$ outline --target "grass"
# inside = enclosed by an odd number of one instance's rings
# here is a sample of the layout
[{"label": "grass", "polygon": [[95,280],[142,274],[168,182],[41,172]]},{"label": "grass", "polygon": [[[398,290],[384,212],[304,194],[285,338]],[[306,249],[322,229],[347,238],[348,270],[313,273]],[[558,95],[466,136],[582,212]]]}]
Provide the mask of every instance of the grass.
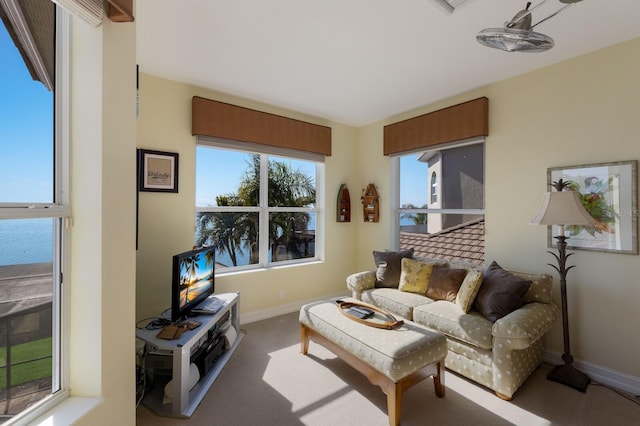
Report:
[{"label": "grass", "polygon": [[[51,377],[52,373],[52,340],[50,337],[22,344],[16,345],[11,347],[11,361],[13,365],[11,367],[11,387],[36,380]],[[0,390],[6,390],[6,346],[0,349]],[[43,359],[29,362],[31,360],[43,357],[47,357]],[[14,365],[20,362],[25,362],[24,364]]]}]

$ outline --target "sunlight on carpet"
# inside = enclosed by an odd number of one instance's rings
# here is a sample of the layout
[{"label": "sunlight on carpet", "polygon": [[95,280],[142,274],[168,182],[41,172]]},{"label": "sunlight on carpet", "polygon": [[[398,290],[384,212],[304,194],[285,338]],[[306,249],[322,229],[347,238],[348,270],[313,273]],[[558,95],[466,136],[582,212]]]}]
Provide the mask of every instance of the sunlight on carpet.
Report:
[{"label": "sunlight on carpet", "polygon": [[465,380],[453,374],[447,374],[445,381],[446,388],[456,392],[471,402],[479,406],[483,407],[487,410],[511,423],[521,425],[535,425],[539,426],[552,425],[551,421],[525,410],[510,402],[499,399],[493,392],[479,386],[471,385]]},{"label": "sunlight on carpet", "polygon": [[[340,373],[346,370],[350,377],[354,376],[360,378],[359,374],[353,370],[335,355],[323,347],[314,344],[312,353],[308,356],[303,356],[300,352],[300,345],[297,344],[269,353],[270,359],[265,369],[262,379],[285,399],[291,403],[291,409],[301,421],[307,419],[312,423],[317,422],[317,418],[325,416],[328,411],[341,412],[349,412],[349,406],[353,406],[354,403],[360,407],[368,406],[372,416],[381,416],[386,419],[386,413],[375,406],[369,398],[356,390],[347,382],[341,378]],[[380,392],[379,396],[382,401],[386,398],[378,388],[374,387],[374,392]],[[291,356],[296,357],[296,362],[291,362]],[[365,377],[361,377],[362,381],[368,383]],[[282,371],[289,371],[285,376]]]}]

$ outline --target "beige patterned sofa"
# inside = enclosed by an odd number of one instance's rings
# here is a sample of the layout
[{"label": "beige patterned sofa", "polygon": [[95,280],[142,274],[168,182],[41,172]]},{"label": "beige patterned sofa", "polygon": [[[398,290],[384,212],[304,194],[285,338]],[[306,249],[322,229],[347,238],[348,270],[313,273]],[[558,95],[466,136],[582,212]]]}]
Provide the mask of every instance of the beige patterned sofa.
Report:
[{"label": "beige patterned sofa", "polygon": [[[558,317],[559,311],[551,298],[552,276],[545,274],[533,274],[502,270],[498,265],[500,277],[507,275],[525,282],[524,292],[514,310],[498,318],[486,313],[486,307],[479,304],[495,286],[495,277],[487,275],[493,264],[485,270],[475,265],[459,262],[446,262],[435,259],[403,259],[397,287],[380,281],[380,263],[377,271],[367,271],[350,275],[346,280],[347,286],[355,299],[375,305],[416,323],[438,331],[446,336],[448,352],[445,363],[447,368],[493,390],[500,398],[509,400],[526,379],[542,362],[542,338]],[[436,271],[446,274],[464,269],[464,280],[456,292],[430,291],[429,285],[436,287]],[[428,288],[412,288],[411,286],[426,279]]]}]

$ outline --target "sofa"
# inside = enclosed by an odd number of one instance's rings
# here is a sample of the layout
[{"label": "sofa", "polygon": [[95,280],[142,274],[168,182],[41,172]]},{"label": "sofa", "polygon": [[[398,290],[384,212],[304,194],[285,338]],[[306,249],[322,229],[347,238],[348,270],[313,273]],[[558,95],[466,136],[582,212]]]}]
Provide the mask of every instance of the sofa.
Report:
[{"label": "sofa", "polygon": [[486,268],[466,262],[412,257],[412,250],[402,252],[374,252],[377,269],[353,274],[345,279],[354,299],[385,309],[403,318],[444,334],[447,340],[447,354],[445,364],[447,368],[494,391],[502,399],[511,400],[514,394],[527,378],[542,362],[542,338],[559,316],[559,309],[551,299],[552,277],[547,274],[536,274],[505,270],[494,261]]}]

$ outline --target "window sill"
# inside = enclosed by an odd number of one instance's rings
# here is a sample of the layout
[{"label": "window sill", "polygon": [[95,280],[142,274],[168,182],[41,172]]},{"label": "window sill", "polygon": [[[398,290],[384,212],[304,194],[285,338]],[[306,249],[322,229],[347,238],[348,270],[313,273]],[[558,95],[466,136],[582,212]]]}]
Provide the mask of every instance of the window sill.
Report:
[{"label": "window sill", "polygon": [[28,424],[52,426],[61,425],[68,425],[76,423],[80,419],[98,406],[103,401],[102,398],[74,397],[69,397],[39,417]]}]

